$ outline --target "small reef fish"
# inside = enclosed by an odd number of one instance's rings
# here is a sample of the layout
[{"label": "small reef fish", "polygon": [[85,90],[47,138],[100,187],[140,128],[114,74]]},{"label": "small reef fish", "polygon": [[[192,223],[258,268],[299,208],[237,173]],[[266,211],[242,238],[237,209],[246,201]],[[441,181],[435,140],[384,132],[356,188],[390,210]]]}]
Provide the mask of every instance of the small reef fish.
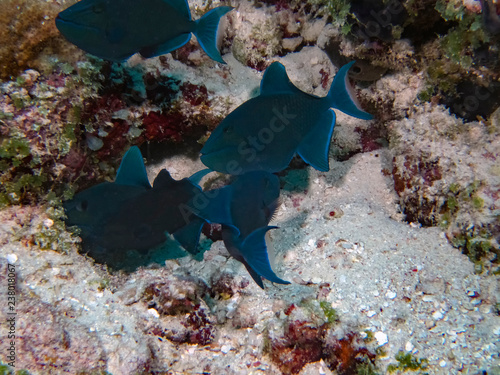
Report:
[{"label": "small reef fish", "polygon": [[186,203],[202,190],[196,183],[210,170],[203,170],[190,177],[178,181],[173,179],[167,170],[161,170],[154,181],[153,186],[149,183],[140,150],[134,146],[127,151],[123,158],[114,182],[105,182],[80,192],[64,204],[67,217],[66,223],[70,226],[76,225],[80,228],[83,241],[83,249],[98,262],[105,262],[109,259],[120,259],[120,255],[128,250],[134,250],[144,255],[149,250],[165,243],[170,233],[190,254],[196,255],[201,230],[205,221],[190,212]]},{"label": "small reef fish", "polygon": [[261,170],[269,172],[277,172],[286,168],[296,152],[306,162],[319,171],[329,171],[328,152],[336,117],[332,107],[352,116],[369,121],[373,116],[361,110],[350,90],[347,74],[354,61],[343,66],[335,77],[327,96],[322,98],[302,92],[290,82],[284,66],[278,62],[274,62],[265,71],[260,88],[260,95],[245,102],[228,115],[211,134],[201,151],[201,161],[210,169],[224,173],[236,175],[251,171]]},{"label": "small reef fish", "polygon": [[290,282],[281,279],[273,271],[270,263],[265,238],[267,232],[278,227],[268,225],[274,214],[278,204],[280,189],[279,178],[271,173],[260,171],[255,171],[238,176],[233,183],[222,188],[205,192],[194,198],[189,204],[195,214],[212,223],[222,224],[222,237],[225,245],[230,255],[243,264],[255,282],[264,290],[263,277],[272,282],[282,284],[290,284]]},{"label": "small reef fish", "polygon": [[171,52],[187,43],[191,37],[191,33],[195,34],[199,43],[208,56],[217,62],[224,63],[216,45],[218,25],[221,17],[234,8],[227,6],[221,6],[211,10],[198,20],[192,21],[188,4],[186,0],[83,0],[62,11],[56,18],[56,26],[66,39],[83,50],[100,58],[117,62],[121,62],[138,52],[145,58],[153,57]]}]

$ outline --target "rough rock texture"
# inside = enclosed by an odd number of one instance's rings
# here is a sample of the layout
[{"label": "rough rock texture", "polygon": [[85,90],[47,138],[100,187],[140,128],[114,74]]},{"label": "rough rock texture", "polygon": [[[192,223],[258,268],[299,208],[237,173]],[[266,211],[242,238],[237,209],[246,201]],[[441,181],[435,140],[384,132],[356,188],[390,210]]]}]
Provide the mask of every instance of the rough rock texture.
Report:
[{"label": "rough rock texture", "polygon": [[392,172],[394,179],[394,186],[400,197],[400,205],[407,221],[429,226],[440,224],[447,228],[447,235],[452,243],[460,247],[473,259],[478,260],[486,254],[493,256],[498,255],[499,248],[500,223],[498,219],[498,207],[500,207],[500,175],[498,169],[498,157],[500,153],[500,143],[498,137],[498,123],[488,126],[483,123],[473,122],[465,124],[440,106],[436,107],[428,105],[413,112],[407,118],[388,124],[392,150],[394,155]]}]

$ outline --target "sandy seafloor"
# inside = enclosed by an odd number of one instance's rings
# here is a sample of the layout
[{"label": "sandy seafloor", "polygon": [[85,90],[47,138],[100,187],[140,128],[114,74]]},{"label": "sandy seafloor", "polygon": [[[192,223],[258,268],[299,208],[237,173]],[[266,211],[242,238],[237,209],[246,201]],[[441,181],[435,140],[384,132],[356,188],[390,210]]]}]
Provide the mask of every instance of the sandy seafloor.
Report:
[{"label": "sandy seafloor", "polygon": [[[428,360],[428,368],[422,371],[431,374],[500,374],[500,319],[496,307],[500,299],[498,275],[475,273],[473,263],[457,249],[451,246],[440,227],[423,228],[418,224],[404,222],[391,176],[383,171],[392,170],[394,149],[384,148],[369,152],[360,152],[343,162],[330,159],[330,172],[319,172],[310,167],[286,173],[282,178],[286,185],[281,194],[281,203],[271,224],[280,227],[271,232],[269,241],[274,255],[274,271],[292,285],[274,285],[266,281],[263,291],[251,280],[244,267],[228,255],[221,241],[215,242],[199,262],[188,256],[129,274],[113,274],[77,252],[77,245],[67,254],[41,249],[28,242],[18,241],[20,231],[30,231],[21,224],[27,220],[44,220],[39,207],[9,207],[1,212],[0,237],[0,279],[5,285],[6,263],[15,265],[18,285],[17,326],[17,369],[25,368],[34,374],[74,373],[89,368],[114,374],[166,373],[179,374],[280,374],[280,369],[269,353],[269,342],[279,341],[286,326],[295,319],[319,328],[325,317],[314,311],[315,301],[326,301],[338,313],[338,321],[329,327],[326,341],[357,335],[359,343],[376,355],[374,370],[382,374],[400,350]],[[168,295],[180,300],[196,292],[201,284],[211,285],[222,273],[230,275],[232,295],[200,302],[207,315],[213,340],[209,345],[178,343],[151,333],[156,326],[171,332],[183,331],[182,317],[160,314],[143,300],[144,291],[150,284],[170,284]],[[203,84],[218,97],[231,96],[233,108],[248,99],[258,85],[262,74],[241,64],[228,54],[224,56],[229,77],[223,78],[217,73],[219,66],[189,67],[167,56],[170,67],[187,81]],[[406,72],[386,76],[369,89],[364,89],[367,96],[396,96],[394,107],[399,111],[412,111],[413,125],[436,117],[452,123],[460,122],[443,107],[426,105],[413,109],[422,77]],[[293,82],[305,91],[322,96],[327,92],[317,83],[320,68],[336,71],[320,48],[312,46],[276,59],[284,63]],[[469,144],[430,143],[425,146],[451,158],[460,156],[476,176],[482,173],[480,149],[487,148],[498,155],[498,140],[480,147],[471,140]],[[147,167],[151,181],[161,168],[167,168],[176,179],[187,177],[204,166],[181,154]],[[371,123],[338,114],[335,137],[348,144],[355,126],[369,127]],[[325,360],[306,364],[299,374],[331,374]],[[143,61],[134,57],[129,63],[155,67],[159,59]],[[243,5],[236,19],[251,20],[251,14]],[[306,300],[312,307],[289,312],[290,305],[303,306]],[[425,142],[425,137],[417,136],[413,143]],[[467,170],[455,174],[455,179],[468,174]],[[2,336],[6,335],[6,325],[2,324]]]}]

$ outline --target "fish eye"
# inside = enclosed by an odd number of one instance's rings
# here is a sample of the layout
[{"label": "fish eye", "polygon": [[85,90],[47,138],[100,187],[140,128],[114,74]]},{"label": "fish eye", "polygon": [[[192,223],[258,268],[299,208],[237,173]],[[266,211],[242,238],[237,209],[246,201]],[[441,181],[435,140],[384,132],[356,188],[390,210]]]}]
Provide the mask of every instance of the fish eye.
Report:
[{"label": "fish eye", "polygon": [[356,65],[355,65],[351,68],[351,72],[355,74],[357,74],[361,73],[362,70],[361,67],[360,67]]},{"label": "fish eye", "polygon": [[223,132],[226,134],[228,134],[232,132],[233,131],[233,127],[231,126],[227,126],[227,127],[223,129]]},{"label": "fish eye", "polygon": [[92,7],[92,11],[97,14],[99,14],[103,12],[104,12],[104,8],[103,4],[97,4]]},{"label": "fish eye", "polygon": [[85,212],[87,210],[88,206],[88,201],[86,200],[82,200],[84,201],[81,201],[77,204],[76,209],[80,212]]}]

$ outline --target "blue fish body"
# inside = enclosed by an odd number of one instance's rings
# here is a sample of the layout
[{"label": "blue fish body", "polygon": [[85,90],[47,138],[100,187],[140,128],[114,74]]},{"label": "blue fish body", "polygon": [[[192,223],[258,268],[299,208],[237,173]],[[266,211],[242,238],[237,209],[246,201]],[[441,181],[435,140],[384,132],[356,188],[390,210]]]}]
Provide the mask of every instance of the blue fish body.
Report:
[{"label": "blue fish body", "polygon": [[132,147],[125,155],[120,166],[115,181],[102,183],[79,193],[64,205],[67,217],[66,225],[77,225],[81,230],[84,250],[91,256],[104,259],[111,258],[107,255],[134,250],[144,254],[149,250],[164,244],[170,233],[190,253],[197,254],[197,245],[204,220],[192,214],[186,204],[191,198],[202,191],[191,179],[174,180],[166,170],[162,170],[154,180],[153,187],[149,184],[140,152],[137,147]]},{"label": "blue fish body", "polygon": [[349,90],[347,73],[354,61],[342,67],[336,76],[327,96],[322,98],[305,93],[295,87],[290,81],[282,64],[275,62],[266,70],[261,83],[260,95],[247,101],[230,113],[211,134],[201,151],[201,160],[209,169],[235,175],[258,170],[270,172],[277,172],[286,168],[295,154],[299,154],[304,161],[321,171],[329,171],[328,152],[336,117],[331,107],[355,117],[368,120],[373,117],[359,108],[353,95]]},{"label": "blue fish body", "polygon": [[85,51],[103,59],[118,62],[124,61],[137,52],[147,58],[168,53],[186,44],[191,39],[191,33],[195,34],[201,46],[213,60],[224,63],[216,45],[217,28],[221,17],[233,8],[224,5],[211,10],[200,19],[195,21],[191,20],[190,10],[186,0],[82,0],[63,11],[56,17],[56,26],[66,39]]},{"label": "blue fish body", "polygon": [[497,13],[495,4],[490,0],[480,0],[482,10],[483,18],[483,22],[485,26],[485,29],[493,35],[497,35],[500,34],[500,17]]},{"label": "blue fish body", "polygon": [[270,265],[265,238],[266,232],[277,227],[268,226],[276,209],[278,202],[280,186],[278,176],[262,171],[254,171],[240,176],[230,185],[214,190],[203,193],[189,204],[194,213],[210,222],[222,224],[222,238],[229,253],[237,260],[243,263],[253,279],[263,289],[262,277],[279,284],[289,284],[289,282],[281,279],[275,274]]}]

